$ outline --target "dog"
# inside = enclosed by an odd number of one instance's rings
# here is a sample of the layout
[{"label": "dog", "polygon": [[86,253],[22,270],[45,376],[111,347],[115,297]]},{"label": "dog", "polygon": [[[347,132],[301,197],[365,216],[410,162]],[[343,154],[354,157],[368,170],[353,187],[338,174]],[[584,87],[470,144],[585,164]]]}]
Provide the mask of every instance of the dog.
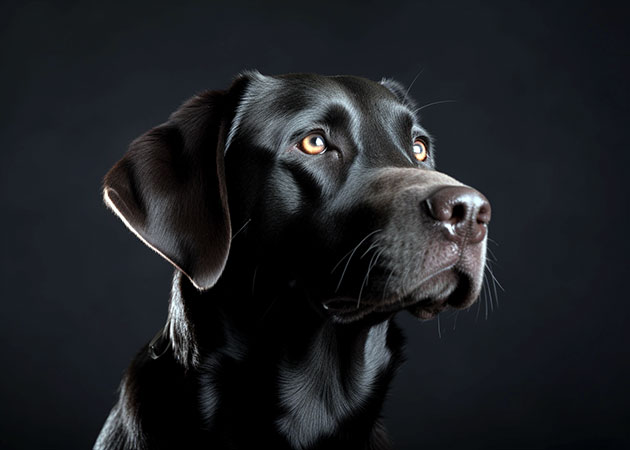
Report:
[{"label": "dog", "polygon": [[390,449],[391,445],[380,414],[388,386],[403,360],[404,337],[392,318],[403,309],[422,320],[429,320],[446,308],[468,308],[481,292],[491,205],[481,193],[436,170],[434,141],[418,120],[415,105],[401,85],[387,78],[377,83],[360,77],[305,74],[266,76],[254,71],[241,73],[227,90],[202,92],[187,101],[165,122],[137,138],[104,178],[104,202],[140,240],[175,267],[166,326],[137,355],[121,381],[119,397],[93,447],[98,450],[212,449]]}]

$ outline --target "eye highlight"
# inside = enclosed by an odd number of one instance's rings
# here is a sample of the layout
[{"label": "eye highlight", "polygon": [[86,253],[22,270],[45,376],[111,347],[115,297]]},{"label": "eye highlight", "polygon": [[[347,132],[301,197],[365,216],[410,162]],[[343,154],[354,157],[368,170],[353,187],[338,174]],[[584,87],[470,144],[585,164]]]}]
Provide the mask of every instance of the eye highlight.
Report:
[{"label": "eye highlight", "polygon": [[312,133],[307,136],[301,140],[297,147],[304,152],[311,155],[317,155],[323,153],[327,149],[327,145],[326,141],[324,137],[321,133]]},{"label": "eye highlight", "polygon": [[426,143],[421,139],[418,138],[414,140],[413,147],[413,153],[415,158],[419,161],[424,162],[428,157],[428,151]]}]

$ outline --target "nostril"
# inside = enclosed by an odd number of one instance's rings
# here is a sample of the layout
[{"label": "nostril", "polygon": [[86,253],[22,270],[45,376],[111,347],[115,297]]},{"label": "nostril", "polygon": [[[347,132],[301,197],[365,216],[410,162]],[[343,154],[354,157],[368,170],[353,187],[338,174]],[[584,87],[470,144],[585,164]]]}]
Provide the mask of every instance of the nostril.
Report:
[{"label": "nostril", "polygon": [[480,207],[477,214],[477,224],[482,225],[486,225],[490,223],[491,217],[491,209],[490,205],[488,201],[484,199],[484,200]]},{"label": "nostril", "polygon": [[453,205],[451,215],[449,222],[456,224],[465,220],[468,214],[468,205],[465,203],[458,203]]},{"label": "nostril", "polygon": [[463,191],[458,187],[446,187],[439,190],[427,199],[426,201],[430,215],[438,221],[446,224],[455,225],[470,219],[471,210],[474,206],[468,197],[467,191]]},{"label": "nostril", "polygon": [[430,216],[440,222],[445,222],[449,221],[452,216],[452,210],[451,205],[447,202],[442,201],[442,197],[435,196],[428,198],[425,202]]},{"label": "nostril", "polygon": [[456,242],[462,242],[479,243],[486,235],[486,226],[489,222],[491,217],[491,210],[489,202],[481,193],[471,188],[463,186],[446,186],[439,189],[426,199],[429,215],[434,219],[442,224],[447,239]]}]

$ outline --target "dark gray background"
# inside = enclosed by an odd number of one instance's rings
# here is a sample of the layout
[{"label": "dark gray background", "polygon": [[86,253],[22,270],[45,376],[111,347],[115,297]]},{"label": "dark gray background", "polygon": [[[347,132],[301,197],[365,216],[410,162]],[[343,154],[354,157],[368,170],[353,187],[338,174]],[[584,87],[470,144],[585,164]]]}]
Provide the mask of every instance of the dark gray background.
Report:
[{"label": "dark gray background", "polygon": [[496,255],[495,274],[505,289],[487,315],[484,299],[457,318],[446,312],[439,321],[420,323],[409,317],[399,317],[408,335],[408,361],[395,381],[384,415],[398,449],[522,449],[629,448],[630,440],[628,403],[630,399],[628,256],[627,150],[629,53],[628,5],[598,2],[335,2],[240,4],[218,2],[166,4],[125,2],[119,5],[39,2],[4,2],[0,10],[0,110],[2,243],[0,336],[2,361],[0,372],[0,447],[17,449],[90,448],[112,404],[122,372],[134,354],[165,321],[171,268],[130,234],[101,202],[100,179],[124,152],[130,140],[160,122],[185,99],[201,89],[225,87],[239,70],[255,68],[265,73],[304,72],[360,75],[377,80],[387,75],[408,85],[421,70],[411,92],[421,105],[444,100],[457,100],[423,109],[424,125],[438,138],[438,168],[483,191],[493,203],[490,250]]}]

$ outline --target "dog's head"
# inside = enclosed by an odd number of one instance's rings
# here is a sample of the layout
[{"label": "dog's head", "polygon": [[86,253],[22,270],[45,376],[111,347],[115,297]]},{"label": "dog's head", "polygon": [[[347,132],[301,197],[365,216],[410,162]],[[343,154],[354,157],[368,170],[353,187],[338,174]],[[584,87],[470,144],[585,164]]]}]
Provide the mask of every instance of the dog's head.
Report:
[{"label": "dog's head", "polygon": [[467,307],[477,298],[482,285],[490,205],[481,193],[435,170],[433,140],[419,123],[413,103],[398,84],[384,79],[379,83],[351,76],[288,75],[271,77],[249,72],[239,77],[229,90],[202,93],[185,103],[164,123],[135,140],[127,153],[105,177],[105,202],[140,239],[182,271],[199,290],[208,289],[229,276],[232,284],[251,269],[264,272],[267,285],[278,289],[298,287],[306,291],[310,302],[324,314],[346,323],[373,314],[389,314],[405,308],[420,318],[430,318],[447,306]]}]

